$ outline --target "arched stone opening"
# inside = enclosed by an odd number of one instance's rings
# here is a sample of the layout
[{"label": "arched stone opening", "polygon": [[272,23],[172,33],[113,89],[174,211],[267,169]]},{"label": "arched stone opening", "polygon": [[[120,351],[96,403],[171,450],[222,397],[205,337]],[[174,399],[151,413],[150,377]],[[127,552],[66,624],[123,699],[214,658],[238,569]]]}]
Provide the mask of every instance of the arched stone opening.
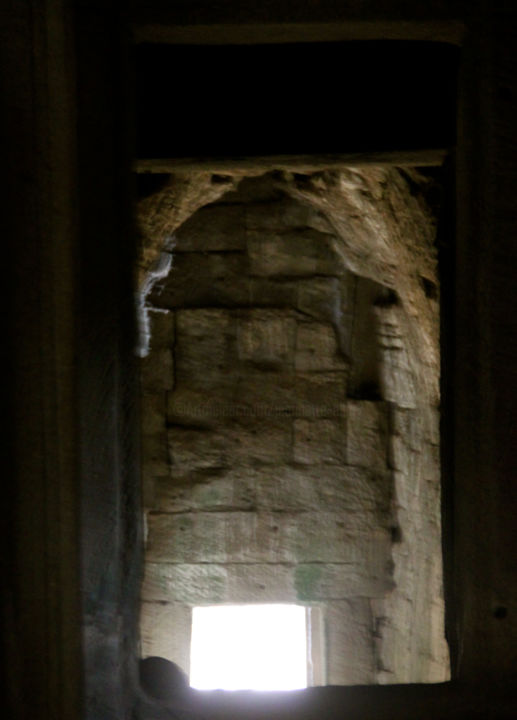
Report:
[{"label": "arched stone opening", "polygon": [[320,607],[325,627],[326,684],[430,682],[448,679],[448,653],[444,637],[440,521],[439,422],[439,292],[435,248],[434,179],[413,170],[370,167],[306,173],[274,171],[249,177],[196,173],[174,176],[140,202],[141,226],[144,237],[141,278],[151,330],[150,353],[142,362],[144,502],[147,520],[146,562],[142,601],[143,655],[163,655],[187,670],[192,605],[243,602],[293,602]]}]

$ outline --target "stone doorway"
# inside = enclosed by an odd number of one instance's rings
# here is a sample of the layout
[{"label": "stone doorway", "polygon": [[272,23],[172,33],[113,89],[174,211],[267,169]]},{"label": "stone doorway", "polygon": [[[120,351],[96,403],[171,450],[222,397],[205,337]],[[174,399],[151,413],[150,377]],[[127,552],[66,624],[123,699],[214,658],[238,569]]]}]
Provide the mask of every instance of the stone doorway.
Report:
[{"label": "stone doorway", "polygon": [[439,423],[439,289],[436,264],[436,174],[412,169],[370,167],[300,173],[274,170],[250,176],[192,173],[167,177],[140,201],[140,222],[144,238],[141,278],[150,330],[150,349],[142,364],[144,502],[147,527],[145,577],[142,593],[142,654],[166,656],[188,672],[192,606],[225,603],[290,602],[320,609],[326,669],[320,683],[338,685],[443,681],[448,678],[448,652],[444,637],[440,517]]}]

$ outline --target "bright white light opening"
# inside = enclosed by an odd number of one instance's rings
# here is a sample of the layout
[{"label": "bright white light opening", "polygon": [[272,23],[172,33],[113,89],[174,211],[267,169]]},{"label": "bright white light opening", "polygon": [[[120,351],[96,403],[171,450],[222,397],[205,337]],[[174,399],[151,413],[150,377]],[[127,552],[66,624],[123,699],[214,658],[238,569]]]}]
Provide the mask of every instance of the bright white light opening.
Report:
[{"label": "bright white light opening", "polygon": [[215,606],[193,608],[191,649],[190,686],[199,689],[218,689],[293,690],[307,687],[307,649],[306,612],[304,607],[274,604],[266,605]]}]

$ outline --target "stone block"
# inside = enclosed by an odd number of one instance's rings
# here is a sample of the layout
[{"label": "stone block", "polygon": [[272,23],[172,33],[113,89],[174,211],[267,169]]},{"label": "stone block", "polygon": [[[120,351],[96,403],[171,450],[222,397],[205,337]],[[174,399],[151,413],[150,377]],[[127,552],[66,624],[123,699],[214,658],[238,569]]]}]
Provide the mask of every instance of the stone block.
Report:
[{"label": "stone block", "polygon": [[346,462],[346,429],[344,417],[328,419],[322,418],[312,419],[304,418],[294,419],[294,437],[293,458],[295,462],[309,465],[314,464],[338,464]]},{"label": "stone block", "polygon": [[236,420],[222,424],[212,431],[179,427],[169,428],[169,442],[171,463],[173,467],[184,471],[212,467],[246,466],[255,463],[270,463],[289,462],[292,450],[292,430],[290,418],[273,418],[251,415],[247,417],[243,416]]},{"label": "stone block", "polygon": [[320,468],[313,466],[310,470],[315,477],[317,500],[317,507],[322,510],[330,510],[361,514],[374,515],[380,527],[388,527],[390,510],[393,493],[393,481],[390,473],[380,474],[374,473],[366,469],[352,466],[325,466]]},{"label": "stone block", "polygon": [[246,209],[243,205],[223,206],[214,204],[203,207],[193,214],[175,233],[175,239],[174,252],[206,252],[240,250],[244,250],[246,242],[245,231],[245,219]]},{"label": "stone block", "polygon": [[292,550],[296,531],[296,518],[286,513],[278,514],[246,512],[199,512],[180,514],[150,514],[149,519],[149,535],[147,549],[147,560],[153,562],[194,563],[231,563],[262,562],[275,563],[292,562],[294,558]]},{"label": "stone block", "polygon": [[227,602],[244,603],[296,603],[296,595],[294,587],[294,572],[292,566],[254,563],[255,564],[240,564],[228,566]]},{"label": "stone block", "polygon": [[164,283],[156,285],[149,297],[150,304],[157,308],[173,309],[178,308],[227,307],[241,307],[248,304],[249,296],[248,265],[245,253],[233,252],[209,253],[199,253],[190,252],[176,254],[169,274]]},{"label": "stone block", "polygon": [[182,564],[208,563],[320,563],[345,564],[352,568],[361,568],[372,577],[387,581],[391,572],[391,539],[389,531],[378,528],[373,514],[351,514],[332,512],[308,512],[304,513],[268,512],[213,511],[186,513],[148,513],[147,562]]},{"label": "stone block", "polygon": [[296,308],[298,296],[297,280],[287,280],[283,278],[253,277],[249,279],[249,303],[254,306],[259,307],[277,307]]},{"label": "stone block", "polygon": [[299,417],[312,418],[324,418],[341,417],[343,410],[343,404],[346,394],[346,371],[329,371],[313,373],[306,373],[298,372],[295,377],[296,407],[295,415]]},{"label": "stone block", "polygon": [[246,208],[246,226],[250,230],[284,231],[288,229],[300,229],[311,228],[320,232],[333,234],[334,230],[323,214],[312,207],[293,200],[288,197],[273,203],[257,203],[249,204]]},{"label": "stone block", "polygon": [[159,656],[174,662],[188,675],[190,668],[191,608],[183,604],[171,603],[166,604],[150,602],[143,602],[141,608],[140,634],[142,650],[142,657],[153,656]]},{"label": "stone block", "polygon": [[412,449],[404,442],[404,438],[400,436],[389,436],[388,450],[389,464],[391,468],[401,473],[407,477],[413,477],[413,487],[416,487],[416,478],[420,476],[421,472],[421,453]]},{"label": "stone block", "polygon": [[231,424],[221,427],[220,433],[230,464],[236,467],[244,467],[255,464],[277,464],[289,462],[292,452],[292,419],[288,417],[272,417],[251,413],[249,415],[244,414]]},{"label": "stone block", "polygon": [[250,273],[254,276],[271,276],[304,277],[314,275],[341,276],[344,272],[344,267],[333,247],[333,236],[310,229],[283,233],[248,231],[248,252],[250,263]]},{"label": "stone block", "polygon": [[261,370],[256,367],[250,366],[246,372],[241,372],[234,378],[233,399],[236,405],[236,411],[233,416],[237,418],[248,418],[250,422],[253,417],[265,419],[270,419],[272,423],[284,417],[290,417],[296,415],[297,400],[296,377],[290,370],[272,371]]},{"label": "stone block", "polygon": [[258,310],[252,310],[238,321],[237,340],[239,359],[254,363],[260,366],[277,366],[292,364],[294,350],[296,327],[296,322],[293,316],[284,311]]},{"label": "stone block", "polygon": [[189,338],[198,342],[207,339],[213,341],[220,337],[232,334],[233,320],[233,316],[231,312],[225,309],[213,308],[199,308],[197,309],[184,309],[177,311],[176,315],[177,319],[176,327],[178,335],[184,338]]},{"label": "stone block", "polygon": [[147,560],[151,562],[168,563],[291,563],[300,562],[345,563],[357,565],[364,563],[379,576],[389,571],[389,564],[384,568],[378,566],[386,561],[386,548],[390,546],[390,532],[379,530],[371,516],[327,512],[295,513],[277,512],[213,512],[176,513],[176,514],[150,513],[148,519],[149,531],[147,549]]},{"label": "stone block", "polygon": [[318,501],[317,484],[314,477],[300,469],[287,466],[281,466],[273,468],[262,468],[261,472],[255,474],[255,488],[256,504],[258,509],[276,512],[289,512],[294,513],[318,509]]},{"label": "stone block", "polygon": [[172,477],[157,478],[155,484],[155,509],[167,512],[226,510],[241,510],[245,511],[256,509],[256,471],[250,467],[246,473],[235,471],[213,471],[208,473],[196,472],[189,473],[183,482],[177,482]]},{"label": "stone block", "polygon": [[326,603],[327,653],[327,681],[329,685],[343,685],[372,684],[375,679],[376,666],[373,642],[373,620],[368,599],[357,598],[352,600],[346,600]]},{"label": "stone block", "polygon": [[373,567],[378,575],[382,575],[390,569],[385,567],[386,549],[391,543],[389,530],[380,528],[374,513],[318,512],[300,513],[296,519],[293,545],[290,549],[298,563],[345,563],[355,565],[362,563],[371,569]]},{"label": "stone block", "polygon": [[297,327],[295,362],[295,369],[302,372],[313,371],[346,370],[347,366],[345,359],[340,355],[335,332],[331,325],[313,322],[300,322]]},{"label": "stone block", "polygon": [[[148,535],[146,549],[146,562],[162,562],[185,563],[200,562],[204,554],[209,538],[205,538],[198,544],[194,534],[194,521],[199,520],[198,516],[187,513],[183,514],[148,513]],[[208,557],[205,561],[225,561],[222,552],[217,559]]]},{"label": "stone block", "polygon": [[422,475],[423,479],[432,483],[434,482],[439,488],[440,482],[440,450],[438,446],[427,443],[424,443],[422,449]]},{"label": "stone block", "polygon": [[296,592],[296,599],[300,602],[320,602],[330,600],[338,600],[356,597],[381,598],[394,588],[393,580],[388,570],[389,566],[389,546],[386,542],[384,557],[377,559],[376,564],[372,566],[328,563],[303,563],[296,566],[294,572],[294,581]]},{"label": "stone block", "polygon": [[228,383],[218,388],[216,383],[213,391],[199,389],[199,390],[187,388],[187,383],[182,381],[180,386],[172,392],[167,394],[167,422],[172,425],[177,425],[202,429],[217,428],[229,414],[230,405],[224,391],[229,389]]},{"label": "stone block", "polygon": [[236,322],[230,311],[218,309],[196,309],[177,311],[177,328],[175,352],[177,388],[181,389],[183,383],[187,383],[189,389],[210,390],[218,394],[232,385],[232,375],[230,371],[233,362],[236,357]]},{"label": "stone block", "polygon": [[145,573],[142,588],[142,597],[143,601],[165,602],[169,603],[178,602],[193,606],[212,603],[228,602],[228,572],[232,569],[224,565],[210,564],[173,564],[148,562],[145,566]]},{"label": "stone block", "polygon": [[390,410],[390,430],[391,434],[398,436],[405,445],[410,449],[417,452],[421,451],[423,445],[426,440],[428,433],[427,427],[431,424],[432,418],[431,408],[408,409],[395,405],[391,405]]},{"label": "stone block", "polygon": [[347,404],[347,463],[355,466],[371,468],[383,473],[387,467],[387,408],[385,404],[380,402],[360,400],[356,401],[349,400]]},{"label": "stone block", "polygon": [[167,435],[170,461],[172,469],[186,472],[202,468],[215,468],[227,465],[229,461],[227,446],[223,437],[214,432],[208,430],[192,429],[178,426],[169,428]]},{"label": "stone block", "polygon": [[254,563],[250,564],[243,563],[230,565],[212,564],[181,564],[147,563],[142,592],[143,601],[178,602],[194,605],[225,603],[249,603],[296,602],[297,598],[294,586],[294,573],[291,566]]},{"label": "stone block", "polygon": [[155,509],[167,512],[176,512],[225,509],[238,510],[254,510],[278,512],[335,511],[369,515],[376,514],[380,525],[387,527],[392,490],[391,475],[377,477],[365,469],[338,465],[323,465],[296,467],[281,464],[244,467],[241,463],[238,467],[218,468],[203,468],[187,471],[181,475],[158,477],[155,481]]}]

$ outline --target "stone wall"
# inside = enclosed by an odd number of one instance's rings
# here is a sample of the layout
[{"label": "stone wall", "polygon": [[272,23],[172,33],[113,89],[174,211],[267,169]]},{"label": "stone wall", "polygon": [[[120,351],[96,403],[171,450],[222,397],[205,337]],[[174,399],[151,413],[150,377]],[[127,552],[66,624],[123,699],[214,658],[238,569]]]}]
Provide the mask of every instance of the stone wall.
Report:
[{"label": "stone wall", "polygon": [[[171,272],[148,296],[152,332],[150,354],[142,362],[144,504],[147,524],[146,567],[142,598],[142,654],[168,657],[188,671],[191,606],[216,603],[291,602],[320,607],[325,623],[327,684],[434,681],[448,677],[447,651],[443,635],[438,440],[438,310],[433,217],[423,192],[429,181],[415,175],[377,169],[301,176],[274,173],[227,184],[231,191],[192,214],[175,232]],[[146,199],[144,207],[160,208],[158,218],[147,218],[147,228],[167,227],[167,203]]]}]

